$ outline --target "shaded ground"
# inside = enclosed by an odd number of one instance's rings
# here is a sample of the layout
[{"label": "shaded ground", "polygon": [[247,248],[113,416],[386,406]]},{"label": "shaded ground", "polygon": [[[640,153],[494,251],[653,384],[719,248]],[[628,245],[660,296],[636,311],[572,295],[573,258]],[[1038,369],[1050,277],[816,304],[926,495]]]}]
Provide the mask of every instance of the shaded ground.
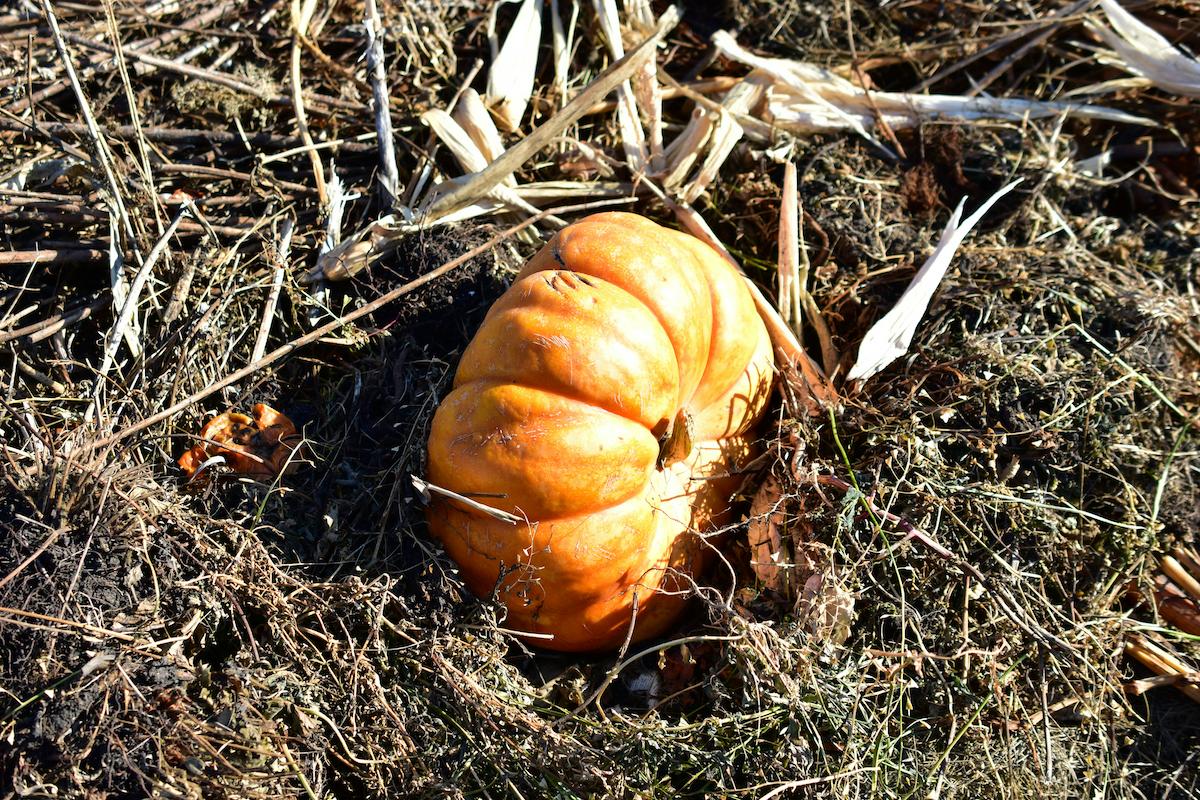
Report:
[{"label": "shaded ground", "polygon": [[[481,314],[537,242],[515,239],[422,290],[116,445],[88,451],[88,444],[147,417],[247,363],[260,324],[283,219],[297,220],[271,347],[464,252],[496,230],[483,223],[409,239],[384,263],[318,300],[298,280],[313,263],[326,223],[306,154],[260,160],[300,146],[289,99],[290,16],[287,5],[226,3],[167,10],[128,2],[112,9],[122,37],[170,58],[205,44],[199,63],[260,88],[256,95],[129,64],[129,91],[102,51],[71,40],[90,105],[103,126],[137,249],[146,254],[189,192],[204,218],[181,224],[147,286],[136,359],[123,347],[112,371],[97,378],[114,308],[108,264],[111,192],[45,21],[35,7],[0,17],[0,197],[3,252],[60,251],[57,262],[0,261],[0,453],[0,797],[764,796],[1191,797],[1200,791],[1200,710],[1169,687],[1131,698],[1121,686],[1144,673],[1122,658],[1123,635],[1148,614],[1127,604],[1126,587],[1150,580],[1152,557],[1200,531],[1200,223],[1197,107],[1143,88],[1104,101],[1163,122],[1161,129],[1059,120],[985,127],[935,124],[898,136],[907,158],[893,163],[850,136],[801,138],[794,146],[816,295],[845,369],[865,328],[897,299],[962,194],[979,199],[1015,175],[1026,179],[961,251],[908,355],[846,399],[833,418],[790,419],[781,406],[765,436],[775,445],[747,494],[770,472],[788,489],[778,509],[856,603],[848,639],[837,645],[814,633],[823,626],[755,582],[741,527],[730,539],[730,604],[699,608],[676,642],[628,663],[532,654],[503,634],[497,608],[469,596],[425,530],[409,474],[421,474],[426,425]],[[838,67],[858,58],[878,88],[907,90],[936,75],[933,91],[962,92],[987,77],[991,94],[1050,97],[1121,74],[1095,62],[1075,17],[1018,58],[1019,36],[963,70],[943,70],[1022,26],[1023,8],[939,3],[847,4],[842,2],[696,4],[659,59],[676,78],[743,73],[705,54],[710,31],[737,25],[747,46]],[[417,116],[451,99],[477,55],[486,58],[485,12],[466,5],[383,4],[402,184],[432,160],[456,175]],[[361,7],[322,8],[301,65],[314,138],[344,140],[323,158],[352,192],[345,232],[379,216],[373,126],[361,64]],[[227,479],[193,490],[173,462],[211,414],[271,401],[303,426],[314,463],[272,487]],[[782,166],[742,143],[699,208],[755,278],[772,288]],[[874,503],[923,528],[981,574],[985,582],[861,512],[855,496],[816,485],[817,473],[855,480]],[[1195,49],[1200,41],[1194,2],[1137,5],[1136,13]],[[104,5],[55,6],[64,32],[107,42]],[[611,115],[587,117],[575,133],[620,157]],[[563,179],[569,147],[535,160],[523,178]],[[603,66],[602,49],[582,45],[572,57],[580,86]],[[1072,165],[1109,147],[1115,155],[1102,180]],[[595,42],[595,19],[582,7],[578,36]],[[679,99],[665,107],[674,124],[691,110]],[[1198,643],[1171,634],[1181,650],[1200,660]],[[667,221],[664,208],[645,198],[638,209]],[[131,94],[145,135],[129,131]],[[67,313],[67,326],[28,329]],[[539,121],[553,107],[535,97]]]}]

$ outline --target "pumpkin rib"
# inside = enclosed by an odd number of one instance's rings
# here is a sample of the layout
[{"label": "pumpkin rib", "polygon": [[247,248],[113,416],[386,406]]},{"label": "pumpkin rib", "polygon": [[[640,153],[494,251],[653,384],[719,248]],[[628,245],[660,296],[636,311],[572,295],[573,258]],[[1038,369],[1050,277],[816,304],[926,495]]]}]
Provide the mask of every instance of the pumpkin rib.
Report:
[{"label": "pumpkin rib", "polygon": [[[709,341],[709,353],[701,383],[686,405],[697,415],[725,396],[732,387],[744,377],[745,369],[734,369],[728,372],[720,386],[714,387],[714,371],[719,369],[723,362],[746,365],[753,361],[758,342],[747,343],[734,323],[736,319],[757,318],[757,312],[740,276],[725,259],[709,246],[694,237],[680,231],[664,229],[664,236],[692,256],[700,273],[703,277],[712,317]],[[698,403],[697,394],[705,403]]]},{"label": "pumpkin rib", "polygon": [[[775,378],[774,361],[774,346],[764,328],[747,366],[719,396],[705,408],[696,411],[693,415],[697,438],[701,441],[721,441],[738,436],[750,429],[759,421],[769,401]],[[703,435],[708,430],[704,423],[713,421],[714,412],[724,409],[727,422],[721,429],[721,434],[710,437]],[[747,395],[738,392],[744,387],[755,393]]]},{"label": "pumpkin rib", "polygon": [[[490,381],[476,381],[453,389],[436,411],[430,437],[430,482],[465,495],[505,494],[502,498],[487,497],[485,503],[510,513],[523,513],[533,520],[563,516],[565,510],[595,511],[610,507],[636,495],[657,458],[658,443],[643,425],[571,397],[533,387]],[[605,481],[586,480],[584,475],[603,468]],[[448,426],[454,426],[458,435],[447,438],[440,434]],[[575,475],[580,476],[569,492],[562,482]],[[574,454],[588,451],[590,464],[582,464]],[[542,420],[535,428],[520,423],[530,417]],[[525,492],[504,491],[505,485],[525,487]]]},{"label": "pumpkin rib", "polygon": [[[769,335],[759,319],[753,300],[745,288],[742,278],[723,257],[705,243],[681,231],[664,229],[666,237],[693,255],[707,284],[713,317],[709,359],[698,394],[705,389],[707,403],[699,405],[694,395],[688,407],[696,427],[695,434],[700,441],[711,438],[717,440],[738,435],[754,425],[765,408],[774,382],[774,349]],[[742,369],[728,372],[723,385],[712,386],[714,368],[722,360],[744,365]],[[758,321],[755,339],[747,341],[734,321],[748,318]],[[709,431],[703,426],[703,421],[711,421],[720,408],[725,408],[728,421],[723,427]],[[735,392],[746,383],[761,390],[757,395],[743,397]],[[741,413],[736,412],[739,398],[745,403]],[[740,418],[740,424],[732,424],[734,418]]]},{"label": "pumpkin rib", "polygon": [[[693,395],[703,378],[704,369],[687,368],[688,362],[706,367],[711,337],[711,316],[702,322],[687,312],[711,300],[706,279],[694,273],[704,271],[691,250],[685,250],[691,258],[679,259],[669,237],[662,235],[666,229],[639,216],[621,212],[608,212],[587,218],[584,225],[567,227],[558,232],[518,273],[518,280],[541,271],[558,270],[601,279],[618,286],[642,303],[659,322],[671,343],[679,366],[679,392],[676,397],[676,407],[683,407],[685,399]],[[630,236],[627,227],[635,226],[637,236]],[[640,248],[633,243],[634,238],[640,239]],[[594,255],[588,245],[601,252]]]},{"label": "pumpkin rib", "polygon": [[502,384],[527,390],[540,392],[553,395],[582,404],[588,405],[607,412],[612,415],[637,425],[654,435],[653,427],[646,425],[643,421],[620,410],[596,403],[586,398],[582,398],[567,392],[544,386],[535,386],[525,381],[511,380],[504,376],[498,376],[494,382],[489,379],[488,383]]},{"label": "pumpkin rib", "polygon": [[[589,284],[569,284],[575,273],[556,270],[536,273],[518,281],[490,310],[486,322],[464,353],[456,373],[455,386],[475,380],[507,381],[558,392],[597,405],[659,433],[675,412],[669,399],[658,399],[664,392],[677,393],[678,363],[666,332],[650,309],[623,288],[597,277]],[[512,341],[532,343],[527,347],[509,347]],[[561,282],[570,287],[567,292],[557,286]],[[569,324],[562,324],[563,315],[569,315]],[[611,392],[602,391],[606,384],[611,385]]]}]

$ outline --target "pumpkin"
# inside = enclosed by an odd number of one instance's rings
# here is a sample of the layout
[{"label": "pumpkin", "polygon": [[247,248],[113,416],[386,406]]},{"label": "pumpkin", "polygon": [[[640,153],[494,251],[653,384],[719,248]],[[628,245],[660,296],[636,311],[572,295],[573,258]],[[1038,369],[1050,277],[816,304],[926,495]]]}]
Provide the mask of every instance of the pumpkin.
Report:
[{"label": "pumpkin", "polygon": [[[706,537],[731,521],[730,501],[742,482],[738,470],[756,455],[754,427],[764,411],[775,379],[772,344],[744,281],[736,269],[702,241],[631,213],[602,213],[563,228],[523,267],[512,286],[496,301],[460,360],[452,389],[434,414],[428,446],[429,483],[474,501],[476,507],[439,494],[430,499],[428,522],[474,593],[502,601],[508,610],[505,626],[527,635],[532,644],[560,651],[600,651],[658,635],[678,619],[714,547]],[[479,503],[507,514],[489,514]]]}]

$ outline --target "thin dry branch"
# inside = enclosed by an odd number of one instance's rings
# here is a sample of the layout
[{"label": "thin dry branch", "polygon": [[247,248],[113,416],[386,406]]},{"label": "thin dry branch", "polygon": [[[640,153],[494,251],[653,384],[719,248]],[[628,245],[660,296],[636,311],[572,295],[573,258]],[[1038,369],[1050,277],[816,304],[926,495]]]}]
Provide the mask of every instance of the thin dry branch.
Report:
[{"label": "thin dry branch", "polygon": [[[307,30],[316,6],[316,0],[292,0],[290,5],[293,34],[290,67],[290,77],[292,93],[292,101],[298,132],[307,147],[314,148],[314,141],[309,130],[301,82],[301,56],[303,42],[307,39]],[[329,201],[328,191],[319,153],[314,149],[309,149],[309,157],[321,205],[326,206]]]},{"label": "thin dry branch", "polygon": [[192,212],[192,204],[187,204],[181,208],[164,233],[155,244],[130,286],[117,318],[105,341],[105,347],[102,362],[97,372],[93,405],[89,408],[88,417],[98,408],[99,400],[105,385],[105,379],[114,360],[121,341],[135,313],[140,300],[141,292],[158,260],[166,250],[171,238],[184,218]]},{"label": "thin dry branch", "polygon": [[382,175],[381,180],[384,196],[385,206],[390,207],[395,203],[398,195],[399,179],[396,157],[387,84],[386,65],[384,59],[383,37],[385,30],[375,0],[365,0],[365,16],[364,23],[367,35],[367,60],[373,98],[373,108]]},{"label": "thin dry branch", "polygon": [[282,224],[279,234],[271,287],[268,293],[254,347],[250,359],[251,363],[260,360],[265,353],[274,314],[280,295],[290,253],[292,237],[295,226],[294,220],[288,217]]}]

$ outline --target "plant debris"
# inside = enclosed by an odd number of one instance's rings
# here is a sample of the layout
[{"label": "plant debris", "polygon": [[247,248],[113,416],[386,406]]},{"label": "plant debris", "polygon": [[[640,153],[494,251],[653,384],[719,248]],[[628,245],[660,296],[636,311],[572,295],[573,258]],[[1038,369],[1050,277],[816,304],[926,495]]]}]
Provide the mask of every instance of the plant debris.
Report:
[{"label": "plant debris", "polygon": [[[1200,703],[1190,703],[1200,644],[1156,593],[1164,554],[1196,551],[1200,518],[1200,106],[1144,70],[1099,32],[1114,4],[752,0],[689,5],[678,20],[658,4],[413,2],[181,2],[70,3],[36,0],[0,10],[0,788],[17,796],[294,798],[473,797],[1188,797],[1200,795]],[[418,491],[430,418],[486,309],[545,237],[608,203],[695,231],[726,250],[759,291],[787,377],[759,458],[745,476],[743,518],[713,540],[715,570],[694,588],[693,614],[666,638],[611,658],[550,655],[513,640],[498,603],[474,597],[426,530]],[[214,414],[267,402],[303,430],[306,467],[284,479],[190,483],[176,464]],[[961,197],[986,198],[1019,177],[960,247],[904,353],[858,387],[844,380],[867,331],[897,305]],[[774,113],[802,99],[713,44],[717,31],[736,31],[741,53],[813,68],[829,127],[786,129]],[[1194,0],[1123,5],[1181,59],[1200,51]],[[513,131],[486,105],[494,51],[541,15],[503,86]],[[1032,102],[1048,116],[920,113],[938,97],[992,110]],[[1084,103],[1116,113],[1073,115]]]},{"label": "plant debris", "polygon": [[1200,61],[1180,51],[1166,38],[1128,12],[1115,0],[1100,0],[1100,5],[1112,29],[1102,25],[1089,26],[1118,56],[1117,60],[1126,70],[1167,91],[1186,96],[1200,97]]}]

